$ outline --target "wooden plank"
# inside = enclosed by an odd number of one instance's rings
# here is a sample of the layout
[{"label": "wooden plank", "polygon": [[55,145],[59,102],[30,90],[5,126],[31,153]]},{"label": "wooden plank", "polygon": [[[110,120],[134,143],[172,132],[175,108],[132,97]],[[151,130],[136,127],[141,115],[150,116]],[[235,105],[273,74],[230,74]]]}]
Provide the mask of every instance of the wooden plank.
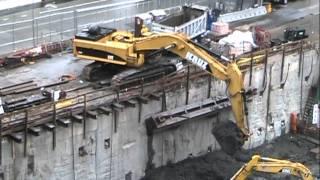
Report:
[{"label": "wooden plank", "polygon": [[88,117],[93,119],[97,119],[97,112],[93,110],[90,110],[86,112]]},{"label": "wooden plank", "polygon": [[159,101],[161,99],[161,95],[160,94],[152,93],[149,95],[149,98],[154,100]]},{"label": "wooden plank", "polygon": [[148,104],[147,103],[149,99],[147,97],[139,96],[137,98],[138,101],[144,104]]},{"label": "wooden plank", "polygon": [[43,125],[44,128],[49,131],[53,131],[53,130],[55,127],[56,126],[52,123],[47,123]]},{"label": "wooden plank", "polygon": [[39,136],[41,131],[42,130],[38,127],[29,127],[28,129],[28,133],[35,136]]},{"label": "wooden plank", "polygon": [[102,106],[98,108],[99,111],[105,114],[109,115],[112,111],[112,109],[108,107]]},{"label": "wooden plank", "polygon": [[131,107],[135,107],[138,102],[134,100],[128,100],[126,101],[120,102],[126,106]]},{"label": "wooden plank", "polygon": [[83,120],[83,116],[79,115],[72,115],[72,120],[79,123],[82,123]]},{"label": "wooden plank", "polygon": [[63,127],[67,128],[71,122],[71,120],[70,119],[66,119],[62,118],[64,119],[57,119],[57,124]]},{"label": "wooden plank", "polygon": [[9,134],[8,137],[17,143],[22,143],[22,136],[18,134],[14,133],[13,134]]},{"label": "wooden plank", "polygon": [[34,81],[32,80],[28,81],[27,81],[15,84],[9,85],[4,87],[0,87],[0,90],[8,89],[14,87],[20,86],[26,84],[32,83]]}]

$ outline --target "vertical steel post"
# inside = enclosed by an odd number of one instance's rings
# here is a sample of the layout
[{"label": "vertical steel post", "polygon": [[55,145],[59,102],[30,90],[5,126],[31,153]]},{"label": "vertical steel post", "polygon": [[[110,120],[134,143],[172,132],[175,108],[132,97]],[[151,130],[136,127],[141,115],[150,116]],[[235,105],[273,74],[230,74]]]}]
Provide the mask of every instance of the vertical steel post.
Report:
[{"label": "vertical steel post", "polygon": [[301,71],[301,63],[303,56],[302,58],[303,54],[303,44],[301,40],[300,44],[299,59],[298,75],[298,77],[300,77]]},{"label": "vertical steel post", "polygon": [[118,115],[117,111],[113,108],[112,115],[113,113],[113,119],[114,117],[113,121],[114,119],[114,133],[117,133],[117,127],[118,119]]},{"label": "vertical steel post", "polygon": [[240,10],[244,10],[243,9],[244,0],[241,0],[240,9]]},{"label": "vertical steel post", "polygon": [[282,53],[281,69],[280,76],[280,83],[282,83],[283,79],[283,73],[285,61],[285,46],[283,46]]},{"label": "vertical steel post", "polygon": [[273,64],[271,64],[269,72],[269,83],[267,96],[267,100],[266,115],[266,119],[265,128],[266,132],[265,134],[264,141],[266,141],[267,134],[268,132],[267,127],[268,129],[268,124],[270,124],[269,119],[270,121],[269,115],[270,103],[270,99],[272,84],[271,86],[272,76],[272,72]]},{"label": "vertical steel post", "polygon": [[[75,169],[75,151],[74,147],[75,149],[74,140],[74,124],[71,120],[71,138],[72,154],[72,168],[73,178],[74,180],[76,179],[75,175],[76,177],[75,172],[76,174]],[[70,116],[72,114],[71,110],[70,112]]]},{"label": "vertical steel post", "polygon": [[83,139],[87,138],[86,137],[86,127],[87,113],[87,97],[85,93],[84,98],[84,102],[83,117]]},{"label": "vertical steel post", "polygon": [[262,84],[263,82],[262,87],[263,89],[261,90],[259,94],[261,95],[259,96],[262,96],[265,90],[266,86],[267,69],[268,59],[268,50],[265,51],[265,55],[264,68],[263,79]]},{"label": "vertical steel post", "polygon": [[3,120],[1,115],[0,118],[0,167],[2,164],[2,120]]},{"label": "vertical steel post", "polygon": [[267,71],[268,57],[268,50],[266,50],[265,56],[264,69],[264,73],[263,82],[264,84],[266,80],[266,76],[265,75]]},{"label": "vertical steel post", "polygon": [[189,101],[189,87],[190,73],[190,66],[189,64],[187,68],[187,72],[186,87],[186,99],[185,104],[188,105]]},{"label": "vertical steel post", "polygon": [[[138,122],[140,123],[141,122],[142,108],[142,102],[140,101],[138,101]],[[140,82],[141,84],[141,89],[140,96],[142,96],[144,91],[144,79],[142,78]]]},{"label": "vertical steel post", "polygon": [[162,78],[164,82],[162,84],[162,101],[161,110],[162,112],[167,110],[166,103],[166,95],[165,88],[166,78],[163,74],[164,77]]},{"label": "vertical steel post", "polygon": [[138,123],[142,122],[141,121],[142,109],[142,102],[138,102]]},{"label": "vertical steel post", "polygon": [[119,90],[120,92],[120,87],[118,85],[116,88],[116,101],[118,102],[120,97],[120,93]]},{"label": "vertical steel post", "polygon": [[[304,77],[303,79],[304,73],[304,53],[302,53],[301,63],[300,67],[301,71],[300,82],[300,120],[302,120],[303,116],[303,85]],[[308,124],[308,120],[306,123]]]},{"label": "vertical steel post", "polygon": [[212,78],[210,74],[208,77],[208,87],[207,98],[210,98],[211,94],[211,88],[212,84],[211,86],[212,79],[211,81]]},{"label": "vertical steel post", "polygon": [[24,132],[24,157],[26,157],[27,153],[27,140],[28,126],[28,110],[26,110],[25,112],[25,116],[24,127],[25,125]]},{"label": "vertical steel post", "polygon": [[56,120],[57,119],[56,114],[56,104],[57,103],[53,102],[53,121],[54,127],[52,133],[53,136],[52,145],[53,150],[55,150],[56,144],[56,129],[57,125]]},{"label": "vertical steel post", "polygon": [[250,68],[249,81],[249,87],[251,87],[252,83],[252,77],[253,63],[253,55],[252,51],[250,55],[251,57],[250,64]]}]

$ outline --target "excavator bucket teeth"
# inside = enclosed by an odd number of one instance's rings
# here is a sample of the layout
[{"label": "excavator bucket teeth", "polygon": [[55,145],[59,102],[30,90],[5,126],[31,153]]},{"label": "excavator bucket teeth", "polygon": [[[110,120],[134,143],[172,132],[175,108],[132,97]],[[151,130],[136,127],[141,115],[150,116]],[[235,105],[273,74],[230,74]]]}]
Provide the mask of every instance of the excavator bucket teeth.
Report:
[{"label": "excavator bucket teeth", "polygon": [[243,135],[241,129],[233,122],[229,120],[227,121],[225,121],[215,124],[212,130],[212,134],[213,134],[220,145],[221,149],[225,152],[230,155],[234,155],[237,151],[241,150],[242,147],[245,141],[243,138]]}]

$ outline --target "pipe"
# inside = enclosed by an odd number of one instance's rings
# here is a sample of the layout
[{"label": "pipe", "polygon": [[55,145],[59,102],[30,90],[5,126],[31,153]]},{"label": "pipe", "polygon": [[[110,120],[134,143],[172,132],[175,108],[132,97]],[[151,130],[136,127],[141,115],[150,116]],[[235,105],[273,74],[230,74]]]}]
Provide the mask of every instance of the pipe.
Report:
[{"label": "pipe", "polygon": [[270,100],[271,91],[272,85],[271,86],[272,80],[272,72],[273,64],[270,65],[269,76],[269,82],[268,91],[267,100],[266,119],[265,128],[266,132],[265,134],[264,141],[266,141],[267,134],[268,130],[269,118]]},{"label": "pipe", "polygon": [[299,66],[298,73],[298,77],[300,77],[301,71],[301,65],[302,61],[301,63],[303,57],[301,56],[305,55],[303,53],[303,46],[301,41],[300,45],[299,56]]},{"label": "pipe", "polygon": [[[28,110],[26,110],[25,112],[25,116],[24,127],[25,125],[24,132],[24,157],[28,156],[27,155],[27,140],[28,126]],[[1,141],[0,143],[2,143]]]},{"label": "pipe", "polygon": [[312,57],[311,66],[310,71],[306,77],[305,76],[305,81],[308,81],[312,73],[313,69],[313,55]]},{"label": "pipe", "polygon": [[186,99],[185,104],[188,105],[189,101],[189,87],[190,73],[190,66],[188,66],[187,69],[187,74],[186,89]]},{"label": "pipe", "polygon": [[281,65],[280,81],[281,83],[283,79],[283,72],[285,60],[285,46],[283,46],[282,58]]},{"label": "pipe", "polygon": [[250,64],[250,68],[249,81],[249,87],[251,87],[252,83],[252,77],[253,63],[253,54],[251,51],[251,57]]},{"label": "pipe", "polygon": [[[301,57],[301,61],[299,61],[300,63],[299,70],[301,70],[300,86],[300,108],[299,119],[302,120],[303,116],[303,81],[304,67],[303,69],[304,65],[304,53],[303,52]],[[308,124],[307,121],[306,124]]]},{"label": "pipe", "polygon": [[57,125],[56,120],[56,104],[57,103],[53,102],[53,123],[55,127],[52,132],[53,134],[53,143],[52,141],[53,145],[53,151],[55,149],[56,145],[56,129]]},{"label": "pipe", "polygon": [[261,97],[263,95],[266,88],[267,82],[266,83],[267,79],[266,81],[267,75],[267,71],[268,57],[268,51],[266,50],[265,54],[264,69],[263,81],[261,82],[263,82],[262,87],[262,89],[259,94],[260,94]]},{"label": "pipe", "polygon": [[86,127],[87,113],[87,96],[85,95],[82,97],[84,98],[84,102],[82,103],[84,103],[83,112],[83,139],[87,138],[86,137]]},{"label": "pipe", "polygon": [[290,65],[290,62],[288,65],[287,72],[285,80],[281,82],[280,87],[282,89],[283,89],[286,83],[288,77]]}]

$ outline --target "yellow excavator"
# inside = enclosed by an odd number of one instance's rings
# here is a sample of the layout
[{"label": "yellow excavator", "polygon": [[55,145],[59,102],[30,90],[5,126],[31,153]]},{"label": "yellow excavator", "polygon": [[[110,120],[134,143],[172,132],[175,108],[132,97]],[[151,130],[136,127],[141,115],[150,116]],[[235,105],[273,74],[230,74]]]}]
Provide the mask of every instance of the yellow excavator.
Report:
[{"label": "yellow excavator", "polygon": [[106,66],[110,67],[105,71],[111,71],[125,67],[143,68],[146,66],[149,56],[159,52],[168,51],[197,66],[201,69],[208,72],[214,77],[227,83],[227,87],[230,97],[232,108],[236,121],[237,126],[241,129],[243,139],[246,140],[249,134],[246,124],[245,117],[246,112],[245,101],[245,93],[242,74],[236,63],[224,57],[213,54],[205,48],[191,40],[183,34],[179,33],[156,33],[145,30],[142,25],[143,23],[136,19],[136,27],[134,33],[101,27],[95,27],[76,35],[73,41],[73,50],[74,56],[83,59],[96,61],[92,64],[89,64],[84,70],[85,76],[90,77],[95,72],[97,72],[96,68],[101,68],[101,66]]},{"label": "yellow excavator", "polygon": [[[201,69],[210,73],[213,77],[226,82],[231,102],[232,108],[236,121],[237,126],[241,131],[243,140],[247,139],[249,135],[249,131],[246,127],[246,120],[245,93],[242,74],[236,62],[230,60],[212,53],[204,47],[194,42],[184,35],[179,33],[157,33],[149,32],[142,27],[143,22],[136,18],[136,25],[134,33],[101,27],[93,27],[75,36],[73,43],[73,52],[76,57],[93,61],[95,62],[84,67],[84,74],[85,78],[90,80],[92,76],[99,75],[99,70],[115,72],[119,72],[118,69],[123,70],[127,67],[133,67],[137,69],[143,69],[148,63],[148,58],[155,54],[160,53],[164,51],[168,51],[184,59],[197,66]],[[310,170],[300,163],[294,163],[287,161],[257,156],[253,156],[251,161],[244,165],[231,179],[238,180],[246,179],[253,171],[276,173],[288,173],[309,180],[313,179]],[[159,69],[159,63],[152,69]]]},{"label": "yellow excavator", "polygon": [[238,171],[231,179],[232,180],[245,180],[254,172],[260,172],[276,174],[285,174],[295,176],[303,179],[304,180],[313,180],[314,178],[311,172],[307,167],[300,163],[290,162],[292,161],[274,159],[272,158],[262,157],[258,155],[254,155],[251,160],[240,169]]}]

